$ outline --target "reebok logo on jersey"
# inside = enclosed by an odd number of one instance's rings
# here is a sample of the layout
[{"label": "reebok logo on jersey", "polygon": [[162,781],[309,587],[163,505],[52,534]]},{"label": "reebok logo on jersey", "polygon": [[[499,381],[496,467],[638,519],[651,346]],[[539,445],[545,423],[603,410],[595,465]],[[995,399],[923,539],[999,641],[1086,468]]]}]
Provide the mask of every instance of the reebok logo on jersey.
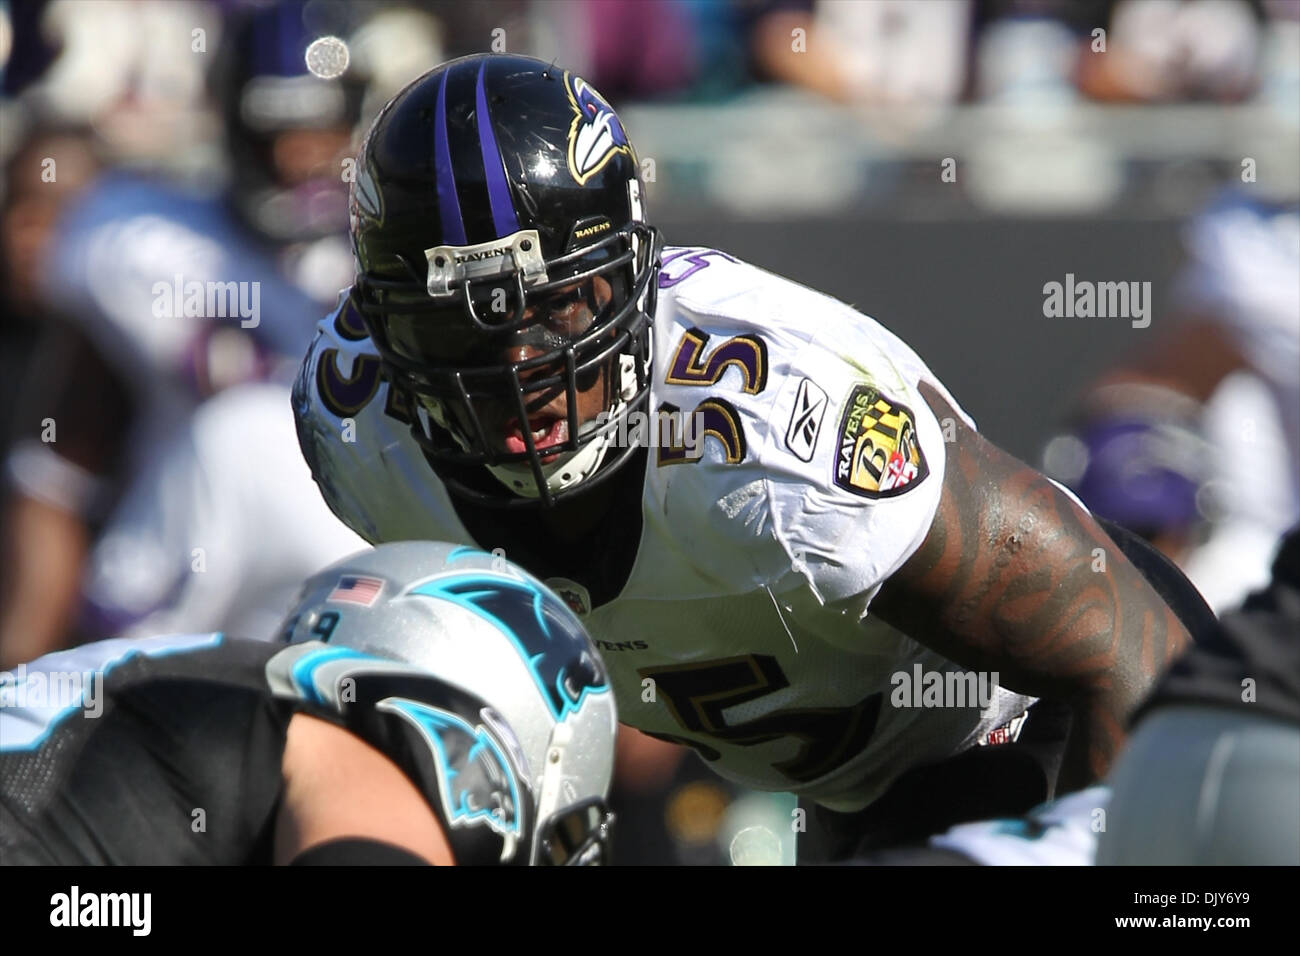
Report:
[{"label": "reebok logo on jersey", "polygon": [[856,385],[847,401],[839,432],[839,449],[835,465],[834,483],[847,491],[869,499],[898,496],[928,476],[928,467],[919,444],[914,417],[910,409],[889,399],[872,386]]},{"label": "reebok logo on jersey", "polygon": [[794,408],[785,438],[786,445],[795,455],[805,462],[811,461],[819,432],[828,402],[827,393],[809,379],[805,378],[800,381],[796,395]]}]

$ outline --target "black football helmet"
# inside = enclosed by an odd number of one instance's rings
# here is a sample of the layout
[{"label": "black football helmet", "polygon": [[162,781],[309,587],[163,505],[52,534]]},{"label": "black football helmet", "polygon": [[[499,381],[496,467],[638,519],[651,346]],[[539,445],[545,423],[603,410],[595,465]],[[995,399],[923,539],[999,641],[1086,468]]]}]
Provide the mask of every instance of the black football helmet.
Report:
[{"label": "black football helmet", "polygon": [[640,165],[621,123],[609,105],[585,80],[540,60],[512,55],[476,55],[449,61],[407,86],[380,113],[363,143],[351,196],[351,233],[359,272],[353,295],[398,400],[389,407],[409,416],[414,436],[451,493],[488,505],[551,504],[566,494],[605,479],[637,450],[612,448],[621,418],[649,403],[650,338],[662,240],[645,220]]}]

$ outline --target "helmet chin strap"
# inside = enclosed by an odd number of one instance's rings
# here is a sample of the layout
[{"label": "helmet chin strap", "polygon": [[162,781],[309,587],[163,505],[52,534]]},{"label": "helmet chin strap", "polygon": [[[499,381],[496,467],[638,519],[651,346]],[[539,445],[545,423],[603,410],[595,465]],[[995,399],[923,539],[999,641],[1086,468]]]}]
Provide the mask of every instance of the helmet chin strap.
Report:
[{"label": "helmet chin strap", "polygon": [[[617,434],[616,430],[611,430],[575,451],[561,454],[555,462],[540,465],[549,491],[554,494],[571,488],[593,475],[603,461]],[[522,497],[534,499],[541,497],[531,468],[526,462],[501,465],[487,465],[486,469],[512,492]],[[637,389],[636,358],[623,353],[620,357],[620,396],[608,411],[607,419],[612,420],[623,414],[631,398],[635,396]],[[600,420],[582,424],[579,431],[579,438],[602,426]]]}]

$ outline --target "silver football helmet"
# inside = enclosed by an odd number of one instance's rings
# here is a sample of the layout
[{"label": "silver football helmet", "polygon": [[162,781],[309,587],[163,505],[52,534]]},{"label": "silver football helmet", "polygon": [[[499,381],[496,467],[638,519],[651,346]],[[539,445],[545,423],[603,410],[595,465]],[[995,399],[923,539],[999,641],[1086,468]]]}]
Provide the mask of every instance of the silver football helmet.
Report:
[{"label": "silver football helmet", "polygon": [[561,599],[539,581],[499,555],[443,543],[405,542],[386,544],[340,561],[309,579],[279,638],[294,645],[267,666],[272,683],[368,723],[362,736],[381,739],[423,786],[442,822],[458,863],[585,864],[605,862],[612,816],[605,805],[613,763],[617,719],[612,690],[598,654],[578,619]]}]

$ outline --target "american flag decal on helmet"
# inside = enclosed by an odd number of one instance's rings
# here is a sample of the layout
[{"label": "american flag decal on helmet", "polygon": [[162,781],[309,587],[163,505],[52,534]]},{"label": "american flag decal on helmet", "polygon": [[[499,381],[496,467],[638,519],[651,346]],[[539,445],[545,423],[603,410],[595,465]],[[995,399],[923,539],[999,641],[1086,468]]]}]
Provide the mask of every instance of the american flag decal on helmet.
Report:
[{"label": "american flag decal on helmet", "polygon": [[373,606],[382,591],[383,585],[382,579],[362,576],[346,575],[340,578],[339,582],[326,598],[326,602],[351,603],[366,607]]}]

